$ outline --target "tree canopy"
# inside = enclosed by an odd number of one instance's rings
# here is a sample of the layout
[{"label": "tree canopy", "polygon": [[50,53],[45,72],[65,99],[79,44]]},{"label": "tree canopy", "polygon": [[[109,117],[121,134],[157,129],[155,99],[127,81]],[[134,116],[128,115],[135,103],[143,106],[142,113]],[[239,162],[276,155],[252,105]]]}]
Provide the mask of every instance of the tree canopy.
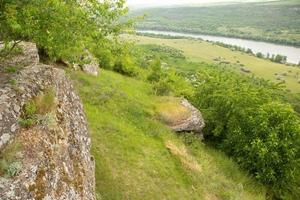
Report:
[{"label": "tree canopy", "polygon": [[124,0],[106,0],[102,1],[94,0],[7,0],[0,0],[0,40],[7,44],[8,42],[22,40],[35,42],[40,49],[44,50],[49,57],[54,60],[61,59],[66,59],[70,61],[78,60],[84,51],[82,50],[88,50],[94,54],[104,48],[108,48],[108,45],[115,41],[116,37],[127,27],[129,27],[130,22],[121,22],[120,17],[127,13]]}]

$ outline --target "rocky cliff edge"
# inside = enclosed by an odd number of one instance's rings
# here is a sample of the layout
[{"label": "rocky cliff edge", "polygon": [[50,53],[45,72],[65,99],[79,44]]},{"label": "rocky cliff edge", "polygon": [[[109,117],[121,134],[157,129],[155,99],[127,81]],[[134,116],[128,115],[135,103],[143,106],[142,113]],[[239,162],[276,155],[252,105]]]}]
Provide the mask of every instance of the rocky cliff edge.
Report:
[{"label": "rocky cliff edge", "polygon": [[94,162],[90,154],[90,148],[91,142],[88,133],[87,124],[82,105],[70,81],[66,76],[64,70],[47,65],[40,64],[36,46],[31,43],[20,43],[21,52],[0,63],[0,149],[0,200],[77,200],[82,199],[91,200],[95,199],[94,192]]}]

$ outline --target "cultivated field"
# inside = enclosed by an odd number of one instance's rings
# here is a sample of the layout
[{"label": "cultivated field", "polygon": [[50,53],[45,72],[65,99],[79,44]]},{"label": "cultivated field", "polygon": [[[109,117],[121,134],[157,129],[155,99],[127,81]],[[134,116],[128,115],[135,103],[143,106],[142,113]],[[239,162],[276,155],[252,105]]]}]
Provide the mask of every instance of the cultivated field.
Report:
[{"label": "cultivated field", "polygon": [[282,82],[286,87],[288,89],[295,93],[300,93],[300,83],[297,82],[300,80],[300,68],[296,67],[288,66],[281,64],[274,63],[270,61],[262,59],[237,51],[233,51],[229,49],[212,44],[212,43],[190,39],[166,39],[156,38],[141,36],[130,36],[133,40],[140,44],[154,44],[165,45],[176,48],[182,50],[187,58],[191,61],[197,62],[218,63],[231,63],[226,65],[229,67],[231,66],[240,71],[240,68],[243,67],[250,70],[252,74],[272,81],[277,83]]}]

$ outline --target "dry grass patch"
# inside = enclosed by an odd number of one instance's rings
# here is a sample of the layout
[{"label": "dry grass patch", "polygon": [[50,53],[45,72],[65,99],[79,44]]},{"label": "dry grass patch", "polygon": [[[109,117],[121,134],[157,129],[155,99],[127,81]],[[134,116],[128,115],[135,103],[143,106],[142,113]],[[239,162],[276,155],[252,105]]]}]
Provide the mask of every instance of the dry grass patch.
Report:
[{"label": "dry grass patch", "polygon": [[179,146],[175,144],[171,141],[170,140],[166,142],[165,145],[167,148],[171,153],[173,155],[179,158],[182,164],[185,168],[195,172],[202,172],[202,168],[201,167],[195,159],[195,158],[188,153],[187,149],[183,145]]},{"label": "dry grass patch", "polygon": [[160,120],[170,126],[178,124],[178,122],[182,121],[188,118],[191,114],[190,110],[185,107],[181,105],[181,101],[179,98],[165,97],[164,97],[157,103],[156,107],[156,111]]},{"label": "dry grass patch", "polygon": [[204,199],[207,200],[219,200],[219,199],[215,194],[211,193],[205,193]]},{"label": "dry grass patch", "polygon": [[54,88],[50,87],[52,88],[47,88],[44,92],[34,98],[34,103],[36,107],[37,113],[37,114],[44,115],[53,111],[56,107],[55,95],[55,91]]}]

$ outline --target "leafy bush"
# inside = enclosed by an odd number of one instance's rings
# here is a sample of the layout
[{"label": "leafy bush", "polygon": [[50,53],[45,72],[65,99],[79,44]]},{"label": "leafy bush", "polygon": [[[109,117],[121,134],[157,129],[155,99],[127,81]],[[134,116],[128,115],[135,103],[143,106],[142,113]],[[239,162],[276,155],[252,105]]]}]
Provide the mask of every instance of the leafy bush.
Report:
[{"label": "leafy bush", "polygon": [[295,174],[299,169],[300,153],[300,121],[297,115],[290,105],[282,103],[281,96],[277,94],[283,93],[277,86],[256,78],[250,78],[236,74],[230,71],[215,67],[216,68],[205,68],[199,72],[197,81],[195,83],[197,89],[194,102],[203,113],[206,120],[205,137],[215,142],[222,149],[235,159],[242,167],[246,169],[257,179],[261,182],[270,186],[271,190],[278,197],[283,198],[285,194],[289,193],[288,188],[292,188],[296,183],[297,178]]},{"label": "leafy bush", "polygon": [[132,50],[133,46],[131,43],[127,42],[122,42],[122,43],[117,41],[116,43],[111,44],[111,52],[107,51],[106,50],[106,55],[101,55],[102,59],[102,64],[104,64],[104,68],[117,72],[123,75],[131,77],[135,77],[139,75],[140,71],[140,69],[137,64],[134,57],[134,53]]},{"label": "leafy bush", "polygon": [[189,81],[179,74],[174,70],[170,69],[164,69],[161,67],[161,63],[159,59],[155,59],[150,65],[150,72],[147,78],[148,81],[152,83],[156,94],[159,95],[168,95],[172,94],[176,96],[181,96],[188,97],[192,96],[193,92],[193,88]]},{"label": "leafy bush", "polygon": [[235,156],[235,157],[241,165],[248,169],[255,175],[257,179],[266,184],[278,184],[283,186],[295,178],[294,175],[298,161],[297,154],[300,144],[299,139],[300,128],[299,121],[292,108],[288,105],[277,102],[271,102],[262,105],[253,113],[243,117],[243,122],[232,119],[228,127],[229,131],[223,145],[223,149],[228,149],[228,153]]},{"label": "leafy bush", "polygon": [[156,95],[166,96],[170,95],[170,94],[172,90],[171,85],[169,84],[167,79],[161,79],[157,82],[154,82],[153,84],[153,88],[154,90]]},{"label": "leafy bush", "polygon": [[132,77],[137,76],[139,72],[138,73],[139,69],[135,66],[130,57],[120,57],[115,63],[113,67],[113,70],[121,74]]},{"label": "leafy bush", "polygon": [[101,68],[106,69],[107,69],[111,70],[113,67],[115,60],[114,56],[113,56],[111,51],[108,49],[110,48],[103,50],[98,50],[96,55],[95,53],[95,55],[99,60],[99,64]]},{"label": "leafy bush", "polygon": [[130,26],[130,22],[120,22],[119,18],[127,12],[126,8],[123,0],[111,1],[112,0],[98,2],[98,0],[74,1],[48,0],[30,0],[26,1],[0,1],[0,40],[5,42],[23,40],[35,42],[39,48],[45,52],[53,60],[65,59],[71,62],[79,61],[84,49],[96,54],[97,50],[107,47],[103,43],[108,43],[115,40],[116,36],[120,34],[123,28]]}]

